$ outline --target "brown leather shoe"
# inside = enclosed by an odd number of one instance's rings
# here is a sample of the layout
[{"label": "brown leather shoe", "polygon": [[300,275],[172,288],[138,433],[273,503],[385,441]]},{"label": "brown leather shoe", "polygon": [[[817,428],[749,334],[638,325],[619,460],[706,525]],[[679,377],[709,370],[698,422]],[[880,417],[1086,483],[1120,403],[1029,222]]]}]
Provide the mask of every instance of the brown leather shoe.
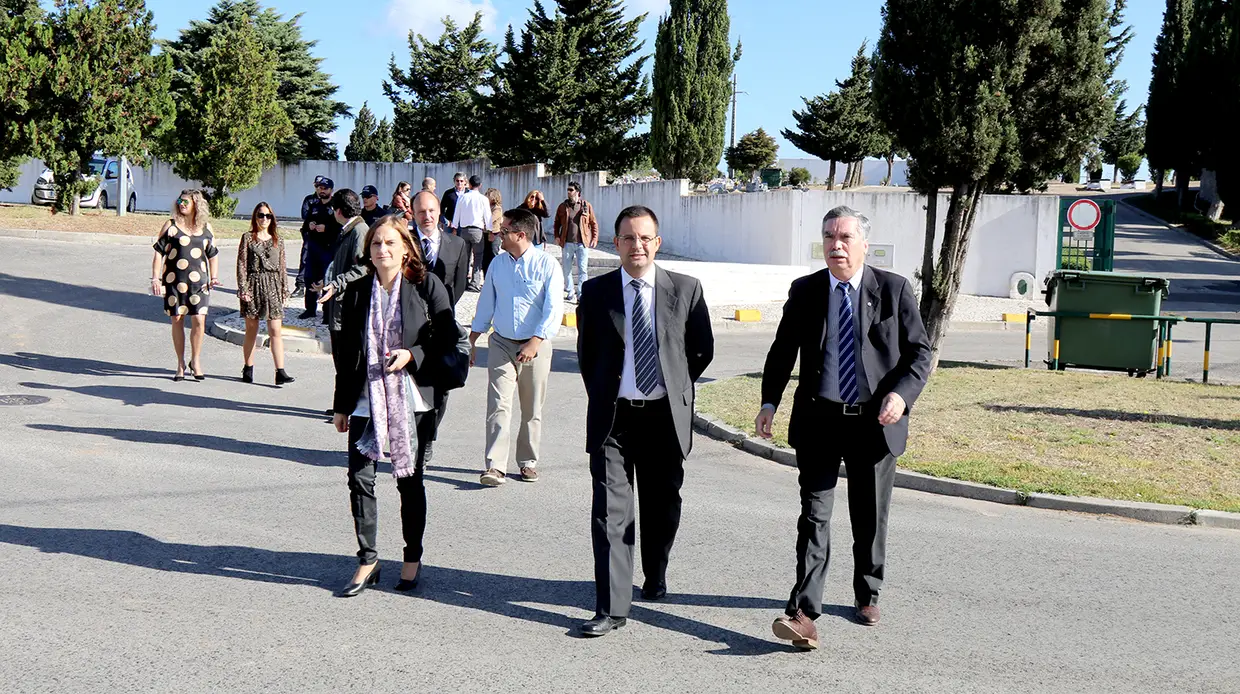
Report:
[{"label": "brown leather shoe", "polygon": [[794,616],[781,616],[773,622],[772,629],[775,636],[780,639],[791,641],[794,647],[805,650],[818,649],[818,635],[814,622],[799,609]]},{"label": "brown leather shoe", "polygon": [[875,605],[867,605],[863,606],[858,606],[856,612],[856,619],[858,623],[867,626],[874,626],[878,624],[880,619],[880,615],[879,608]]}]

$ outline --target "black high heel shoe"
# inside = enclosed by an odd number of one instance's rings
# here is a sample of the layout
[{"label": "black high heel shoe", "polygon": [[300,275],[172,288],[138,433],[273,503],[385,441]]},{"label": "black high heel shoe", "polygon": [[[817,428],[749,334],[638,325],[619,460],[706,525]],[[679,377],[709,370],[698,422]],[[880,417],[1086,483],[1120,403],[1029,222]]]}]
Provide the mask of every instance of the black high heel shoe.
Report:
[{"label": "black high heel shoe", "polygon": [[421,567],[419,562],[419,569],[417,575],[412,579],[408,579],[400,578],[394,586],[394,590],[404,592],[412,591],[417,587],[421,572]]},{"label": "black high heel shoe", "polygon": [[284,369],[277,369],[275,376],[275,383],[278,387],[289,383],[293,383],[296,379],[285,372]]},{"label": "black high heel shoe", "polygon": [[376,566],[362,582],[352,582],[336,593],[336,597],[352,597],[356,596],[362,592],[368,587],[374,585],[379,581],[381,569],[381,567]]},{"label": "black high heel shoe", "polygon": [[189,364],[189,367],[192,372],[193,378],[198,381],[202,381],[205,380],[206,376],[205,374],[199,374],[197,366],[195,362],[191,361]]},{"label": "black high heel shoe", "polygon": [[253,366],[243,366],[242,374],[241,379],[243,383],[253,383]]},{"label": "black high heel shoe", "polygon": [[175,382],[179,382],[185,379],[185,366],[178,366],[177,370],[174,375],[175,376],[171,379]]}]

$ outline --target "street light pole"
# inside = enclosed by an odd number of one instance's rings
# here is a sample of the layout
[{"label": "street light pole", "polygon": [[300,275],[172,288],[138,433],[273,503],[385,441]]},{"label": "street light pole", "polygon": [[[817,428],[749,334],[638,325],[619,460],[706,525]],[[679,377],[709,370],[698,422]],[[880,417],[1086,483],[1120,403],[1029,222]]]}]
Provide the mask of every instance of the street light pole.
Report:
[{"label": "street light pole", "polygon": [[122,155],[119,160],[119,175],[118,191],[117,210],[118,216],[122,217],[126,215],[127,209],[129,191],[128,190],[128,172],[127,157]]}]

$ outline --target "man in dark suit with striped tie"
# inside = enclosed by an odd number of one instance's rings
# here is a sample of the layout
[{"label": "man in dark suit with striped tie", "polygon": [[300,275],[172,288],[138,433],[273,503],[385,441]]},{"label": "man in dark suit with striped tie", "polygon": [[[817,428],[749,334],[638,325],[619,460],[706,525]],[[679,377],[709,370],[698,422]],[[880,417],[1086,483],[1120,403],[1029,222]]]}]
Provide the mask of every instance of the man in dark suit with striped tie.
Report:
[{"label": "man in dark suit with striped tie", "polygon": [[829,526],[841,461],[846,468],[854,563],[853,585],[857,621],[870,627],[879,623],[878,595],[885,576],[887,521],[897,457],[906,449],[909,411],[927,381],[932,354],[910,282],[898,274],[864,266],[871,223],[863,214],[842,205],[829,211],[823,219],[823,239],[828,268],[793,281],[776,336],[765,363],[762,386],[763,404],[755,422],[758,435],[770,439],[773,418],[799,353],[801,368],[789,425],[789,442],[796,452],[802,508],[797,527],[797,576],[784,615],[772,624],[775,635],[805,649],[817,648],[818,637],[813,621],[820,615],[830,549]]},{"label": "man in dark suit with striped tie", "polygon": [[635,529],[634,477],[641,511],[640,541],[643,576],[642,598],[655,601],[665,596],[668,560],[680,520],[684,460],[690,452],[695,382],[713,358],[713,337],[708,309],[698,279],[658,268],[653,261],[661,243],[655,212],[636,205],[620,212],[615,225],[615,244],[623,267],[585,283],[577,308],[579,365],[588,395],[586,450],[589,454],[592,483],[592,536],[596,593],[596,615],[580,627],[584,636],[602,636],[626,623],[632,597]]}]

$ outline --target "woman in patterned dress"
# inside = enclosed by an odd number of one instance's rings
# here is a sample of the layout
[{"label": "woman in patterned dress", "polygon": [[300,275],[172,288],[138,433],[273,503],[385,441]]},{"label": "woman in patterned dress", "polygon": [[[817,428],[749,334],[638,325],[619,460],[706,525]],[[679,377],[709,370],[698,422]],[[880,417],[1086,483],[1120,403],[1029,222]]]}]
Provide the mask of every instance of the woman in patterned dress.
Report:
[{"label": "woman in patterned dress", "polygon": [[260,202],[252,212],[250,233],[243,236],[239,243],[236,271],[241,312],[245,318],[245,334],[243,346],[244,364],[242,374],[242,382],[252,383],[259,321],[266,320],[273,360],[276,369],[275,384],[281,386],[296,380],[284,371],[284,359],[282,341],[282,323],[285,301],[288,295],[285,247],[278,231],[276,218],[267,202]]},{"label": "woman in patterned dress", "polygon": [[191,324],[190,338],[191,354],[189,366],[196,380],[205,380],[200,361],[211,288],[218,285],[218,252],[208,220],[209,212],[203,193],[198,190],[183,190],[172,207],[173,217],[165,223],[155,244],[152,265],[151,290],[154,295],[164,297],[164,311],[171,317],[173,345],[177,358],[175,381],[183,381],[186,367],[185,356],[184,317],[189,315]]}]

